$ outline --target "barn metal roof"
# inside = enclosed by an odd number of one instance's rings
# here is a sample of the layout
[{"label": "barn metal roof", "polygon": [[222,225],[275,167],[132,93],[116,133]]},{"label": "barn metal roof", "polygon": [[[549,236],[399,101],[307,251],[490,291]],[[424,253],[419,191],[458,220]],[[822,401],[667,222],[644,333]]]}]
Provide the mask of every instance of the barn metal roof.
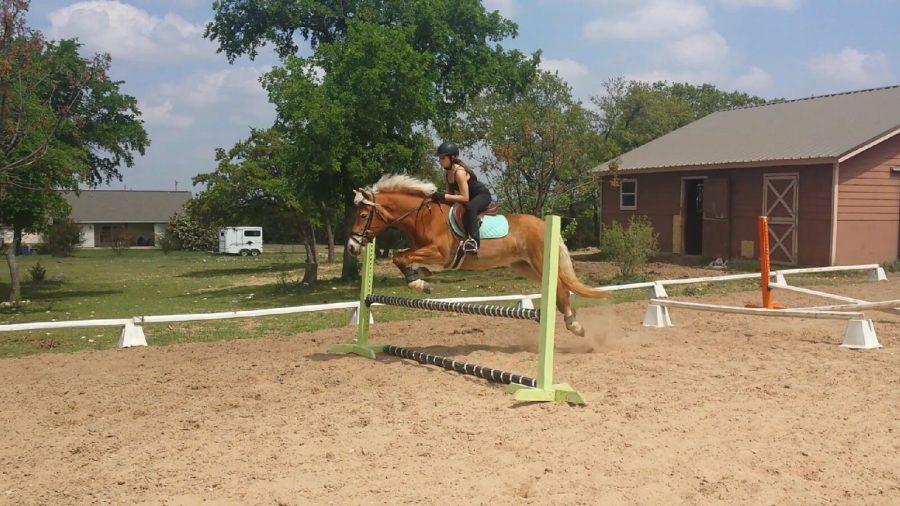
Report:
[{"label": "barn metal roof", "polygon": [[[888,87],[812,97],[757,106],[739,108],[713,113],[622,155],[619,159],[619,171],[678,167],[694,167],[731,164],[735,166],[770,161],[836,160],[857,149],[900,129],[900,85]],[[602,171],[608,170],[608,161],[596,168]]]},{"label": "barn metal roof", "polygon": [[181,210],[184,205],[191,197],[191,191],[143,191],[121,190],[83,190],[77,195],[72,192],[64,192],[65,198],[72,207],[71,218],[77,223],[168,223],[174,213]]}]

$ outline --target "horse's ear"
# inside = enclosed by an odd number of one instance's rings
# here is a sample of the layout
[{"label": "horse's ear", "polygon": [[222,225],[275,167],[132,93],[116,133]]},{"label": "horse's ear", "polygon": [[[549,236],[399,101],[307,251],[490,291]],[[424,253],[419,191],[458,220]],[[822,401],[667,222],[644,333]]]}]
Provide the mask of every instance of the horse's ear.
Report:
[{"label": "horse's ear", "polygon": [[361,201],[365,198],[361,191],[357,189],[358,190],[353,190],[354,194],[354,200],[353,198],[354,205],[359,205]]}]

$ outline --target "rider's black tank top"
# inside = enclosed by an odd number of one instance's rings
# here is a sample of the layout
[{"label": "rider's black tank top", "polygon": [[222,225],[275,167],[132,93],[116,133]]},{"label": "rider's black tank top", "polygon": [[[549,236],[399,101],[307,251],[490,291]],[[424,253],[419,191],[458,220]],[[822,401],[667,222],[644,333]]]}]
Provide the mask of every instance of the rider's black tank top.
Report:
[{"label": "rider's black tank top", "polygon": [[[460,165],[455,165],[455,167],[460,167],[466,170],[470,177],[468,181],[469,195],[470,199],[475,196],[483,193],[490,195],[490,192],[486,186],[478,180],[476,174],[472,170]],[[455,180],[452,182],[448,182],[448,187],[451,193],[458,194],[460,193],[459,187]]]}]

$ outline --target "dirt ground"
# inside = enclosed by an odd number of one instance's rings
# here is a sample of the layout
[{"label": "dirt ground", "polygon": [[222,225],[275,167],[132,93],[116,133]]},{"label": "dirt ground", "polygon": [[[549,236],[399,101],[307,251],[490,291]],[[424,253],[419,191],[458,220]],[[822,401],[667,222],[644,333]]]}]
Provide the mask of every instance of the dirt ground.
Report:
[{"label": "dirt ground", "polygon": [[[326,354],[329,344],[351,340],[352,329],[344,328],[273,338],[36,356],[0,361],[0,504],[118,503],[353,504],[462,503],[486,504],[735,503],[767,504],[830,503],[900,504],[900,317],[872,311],[882,350],[854,351],[840,348],[843,322],[750,317],[673,310],[674,329],[641,328],[645,302],[582,309],[581,320],[589,327],[589,338],[578,338],[558,329],[556,376],[583,392],[589,405],[517,404],[496,384],[388,356],[372,360]],[[445,317],[374,325],[373,341],[410,346],[524,374],[535,373],[535,323],[452,315]],[[849,284],[840,293],[874,301],[900,297],[900,277],[888,282]],[[751,292],[707,297],[708,301],[743,305],[759,296]],[[779,293],[788,305],[828,302]]]}]

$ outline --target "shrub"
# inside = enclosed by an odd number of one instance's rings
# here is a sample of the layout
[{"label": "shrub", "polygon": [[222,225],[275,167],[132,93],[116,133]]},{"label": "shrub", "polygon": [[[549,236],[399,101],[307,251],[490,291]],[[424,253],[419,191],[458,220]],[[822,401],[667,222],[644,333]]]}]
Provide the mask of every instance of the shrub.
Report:
[{"label": "shrub", "polygon": [[168,255],[172,251],[176,250],[181,249],[181,247],[177,240],[174,237],[170,230],[167,230],[165,234],[157,238],[157,243],[164,254]]},{"label": "shrub", "polygon": [[39,260],[37,263],[29,268],[29,272],[32,282],[40,282],[44,280],[46,276],[46,270],[41,264]]},{"label": "shrub", "polygon": [[645,216],[633,216],[629,221],[627,228],[622,226],[619,222],[615,221],[609,226],[604,226],[601,241],[601,247],[620,268],[620,276],[624,278],[631,278],[641,271],[649,258],[658,252],[658,235],[654,231],[649,219]]},{"label": "shrub", "polygon": [[50,253],[55,256],[62,257],[70,256],[76,247],[80,245],[83,239],[81,231],[81,227],[70,218],[56,219],[46,232],[45,237],[46,246]]},{"label": "shrub", "polygon": [[172,218],[166,235],[172,234],[172,238],[181,249],[197,251],[214,251],[218,246],[218,231],[213,227],[203,225],[187,213],[176,213]]},{"label": "shrub", "polygon": [[900,272],[900,258],[891,262],[886,262],[882,264],[882,266],[886,272]]}]

